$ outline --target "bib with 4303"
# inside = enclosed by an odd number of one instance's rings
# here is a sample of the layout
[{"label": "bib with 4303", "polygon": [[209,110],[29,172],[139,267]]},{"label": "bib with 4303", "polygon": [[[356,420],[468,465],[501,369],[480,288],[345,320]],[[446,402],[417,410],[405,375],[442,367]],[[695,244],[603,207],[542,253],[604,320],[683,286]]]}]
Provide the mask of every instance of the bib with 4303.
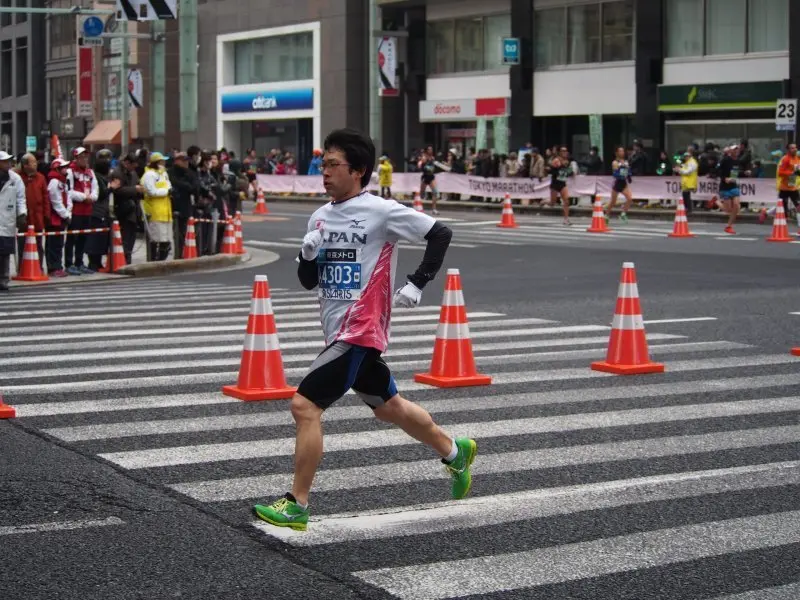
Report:
[{"label": "bib with 4303", "polygon": [[360,298],[362,281],[361,272],[361,249],[321,249],[318,254],[317,263],[318,267],[319,295],[320,299],[337,300],[355,300]]}]

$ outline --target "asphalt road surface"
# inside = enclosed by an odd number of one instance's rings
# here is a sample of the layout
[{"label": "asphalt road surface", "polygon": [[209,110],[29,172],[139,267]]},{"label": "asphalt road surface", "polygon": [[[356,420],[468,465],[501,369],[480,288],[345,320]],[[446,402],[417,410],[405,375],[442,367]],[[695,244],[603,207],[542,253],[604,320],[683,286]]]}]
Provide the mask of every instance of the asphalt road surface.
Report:
[{"label": "asphalt road surface", "polygon": [[[693,239],[668,239],[669,222],[612,222],[611,234],[587,234],[588,218],[566,229],[557,218],[517,216],[518,230],[498,230],[499,212],[442,214],[455,233],[444,269],[424,291],[422,307],[393,313],[393,340],[387,356],[403,393],[424,405],[447,431],[479,441],[471,498],[453,503],[441,464],[424,448],[377,420],[349,394],[325,414],[326,452],[311,500],[312,521],[306,533],[287,532],[255,521],[250,506],[286,492],[292,477],[293,426],[286,401],[244,403],[220,394],[221,386],[236,381],[254,274],[268,274],[287,379],[296,385],[322,345],[315,295],[300,288],[294,261],[312,206],[271,203],[269,217],[247,217],[244,243],[280,253],[279,262],[254,270],[17,290],[0,300],[0,391],[19,417],[0,423],[0,597],[4,600],[116,598],[370,598],[460,598],[581,600],[798,600],[800,592],[800,360],[788,352],[800,343],[799,244],[768,244],[769,225],[745,224],[730,238],[715,224],[692,224]],[[489,387],[440,390],[412,382],[429,367],[446,268],[460,268],[478,370],[495,378]],[[635,262],[651,357],[667,365],[665,374],[622,377],[590,371],[589,363],[605,356],[622,263]],[[398,273],[411,273],[422,256],[423,246],[403,245]]]}]

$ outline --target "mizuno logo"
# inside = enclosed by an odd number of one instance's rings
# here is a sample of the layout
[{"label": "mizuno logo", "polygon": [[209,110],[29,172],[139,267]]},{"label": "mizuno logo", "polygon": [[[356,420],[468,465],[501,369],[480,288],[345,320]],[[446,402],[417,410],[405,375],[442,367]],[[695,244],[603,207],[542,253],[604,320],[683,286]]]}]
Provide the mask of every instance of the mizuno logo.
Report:
[{"label": "mizuno logo", "polygon": [[365,222],[365,220],[351,219],[351,220],[353,224],[349,226],[352,229],[359,229],[363,230],[366,228],[359,224]]}]

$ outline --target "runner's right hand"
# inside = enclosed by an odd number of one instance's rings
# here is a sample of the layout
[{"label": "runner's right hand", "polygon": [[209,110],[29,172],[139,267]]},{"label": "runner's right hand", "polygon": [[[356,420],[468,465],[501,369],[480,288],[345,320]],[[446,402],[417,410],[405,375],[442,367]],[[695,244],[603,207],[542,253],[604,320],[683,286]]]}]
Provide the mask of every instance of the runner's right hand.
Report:
[{"label": "runner's right hand", "polygon": [[307,261],[312,261],[317,257],[318,251],[323,242],[323,232],[322,227],[311,232],[307,233],[303,240],[302,247],[302,251],[301,249],[303,259]]}]

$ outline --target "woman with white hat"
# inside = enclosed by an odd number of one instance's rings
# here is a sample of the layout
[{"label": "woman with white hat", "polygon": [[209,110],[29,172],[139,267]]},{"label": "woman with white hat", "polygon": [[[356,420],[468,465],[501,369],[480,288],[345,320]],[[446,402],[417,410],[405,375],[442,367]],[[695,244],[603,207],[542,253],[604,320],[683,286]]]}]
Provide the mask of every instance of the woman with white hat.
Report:
[{"label": "woman with white hat", "polygon": [[27,220],[27,205],[24,185],[19,175],[11,169],[12,155],[0,150],[0,291],[8,291],[8,287],[10,275],[10,258],[14,253],[17,230],[25,227]]}]

